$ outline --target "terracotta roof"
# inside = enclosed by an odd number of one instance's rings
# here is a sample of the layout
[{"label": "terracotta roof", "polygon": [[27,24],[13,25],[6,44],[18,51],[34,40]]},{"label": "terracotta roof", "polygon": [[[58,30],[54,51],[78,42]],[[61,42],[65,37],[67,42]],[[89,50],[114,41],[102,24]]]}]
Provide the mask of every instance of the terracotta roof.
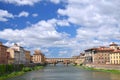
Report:
[{"label": "terracotta roof", "polygon": [[84,50],[86,51],[96,50],[98,48],[91,48],[89,49]]},{"label": "terracotta roof", "polygon": [[43,55],[41,51],[39,50],[35,50],[33,55]]},{"label": "terracotta roof", "polygon": [[8,46],[2,45],[0,42],[0,46],[8,48]]},{"label": "terracotta roof", "polygon": [[98,48],[91,48],[84,51],[88,51],[93,50],[98,51],[106,51],[110,52],[115,50],[107,47],[100,47]]},{"label": "terracotta roof", "polygon": [[110,52],[114,51],[114,49],[108,48],[97,48],[96,52],[97,51],[106,51]]},{"label": "terracotta roof", "polygon": [[115,50],[112,52],[116,53],[120,53],[120,50]]},{"label": "terracotta roof", "polygon": [[118,46],[118,44],[117,44],[113,42],[111,42],[113,43],[108,46]]}]

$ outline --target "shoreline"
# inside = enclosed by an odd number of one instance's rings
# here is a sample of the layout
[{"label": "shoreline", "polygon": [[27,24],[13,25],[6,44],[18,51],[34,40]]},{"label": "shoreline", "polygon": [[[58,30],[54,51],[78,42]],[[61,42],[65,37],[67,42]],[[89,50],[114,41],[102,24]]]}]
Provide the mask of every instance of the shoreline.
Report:
[{"label": "shoreline", "polygon": [[24,68],[22,71],[14,72],[0,76],[0,80],[7,80],[7,79],[16,77],[24,75],[25,73],[37,70],[43,69],[45,67],[43,66],[35,66],[33,69],[28,67]]},{"label": "shoreline", "polygon": [[91,67],[83,66],[75,66],[78,68],[86,70],[94,71],[107,72],[115,74],[120,74],[120,70],[108,69],[102,69],[98,68],[100,69]]}]

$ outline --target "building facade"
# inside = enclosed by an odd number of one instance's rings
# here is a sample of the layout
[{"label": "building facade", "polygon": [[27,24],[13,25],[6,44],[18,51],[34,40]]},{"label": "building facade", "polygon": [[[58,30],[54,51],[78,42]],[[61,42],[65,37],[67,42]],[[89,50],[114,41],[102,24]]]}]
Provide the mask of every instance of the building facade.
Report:
[{"label": "building facade", "polygon": [[110,43],[110,48],[114,49],[114,50],[110,55],[110,64],[120,64],[120,46],[117,45],[119,44],[113,43],[111,45]]},{"label": "building facade", "polygon": [[31,56],[30,51],[25,50],[25,53],[26,63],[29,64],[31,60]]},{"label": "building facade", "polygon": [[110,52],[111,54],[114,50],[115,49],[111,49],[108,47],[99,47],[98,49],[97,47],[93,56],[94,57],[93,60],[94,58],[93,63],[96,64],[110,64]]},{"label": "building facade", "polygon": [[110,54],[110,64],[120,64],[120,50],[117,50],[115,51]]},{"label": "building facade", "polygon": [[9,52],[7,52],[7,48],[9,47],[5,46],[0,42],[0,64],[7,64],[8,62],[9,56]]},{"label": "building facade", "polygon": [[113,43],[110,44],[109,47],[101,46],[103,47],[93,48],[92,48],[85,50],[85,61],[87,65],[87,63],[98,64],[120,64],[120,46],[117,44],[113,42]]},{"label": "building facade", "polygon": [[16,44],[15,44],[7,50],[9,51],[7,52],[10,52],[10,56],[13,61],[12,63],[17,64],[25,64],[26,63],[25,52],[24,48],[20,46],[19,46]]},{"label": "building facade", "polygon": [[94,61],[94,55],[96,48],[89,48],[91,49],[86,49],[85,52],[85,64],[89,63],[93,63]]},{"label": "building facade", "polygon": [[32,58],[34,64],[35,63],[44,63],[45,61],[45,57],[43,53],[39,50],[35,50]]},{"label": "building facade", "polygon": [[10,59],[8,61],[9,64],[19,64],[20,58],[20,52],[16,50],[13,48],[8,48],[7,51],[8,52],[10,53]]},{"label": "building facade", "polygon": [[80,53],[80,55],[78,55],[76,61],[75,59],[75,63],[78,65],[80,65],[84,64],[85,60],[85,54],[84,53]]}]

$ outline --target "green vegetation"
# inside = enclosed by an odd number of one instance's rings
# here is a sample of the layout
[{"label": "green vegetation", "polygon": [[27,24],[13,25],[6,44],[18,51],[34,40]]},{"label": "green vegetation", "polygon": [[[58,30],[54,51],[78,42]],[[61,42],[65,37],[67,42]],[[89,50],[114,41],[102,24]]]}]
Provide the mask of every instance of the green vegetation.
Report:
[{"label": "green vegetation", "polygon": [[0,77],[0,80],[3,80],[11,78],[17,76],[23,75],[25,72],[24,71],[21,71],[17,72],[13,72],[9,74],[5,74]]},{"label": "green vegetation", "polygon": [[34,70],[38,70],[43,68],[43,66],[36,66],[32,69]]},{"label": "green vegetation", "polygon": [[90,67],[82,66],[76,66],[79,68],[87,70],[98,71],[107,72],[111,73],[120,74],[120,70],[116,70],[104,69],[98,69]]},{"label": "green vegetation", "polygon": [[25,73],[30,71],[42,69],[43,67],[44,66],[37,65],[33,67],[24,67],[24,65],[16,65],[18,66],[14,65],[0,65],[0,80],[7,80],[5,79],[11,78],[17,76],[23,75]]},{"label": "green vegetation", "polygon": [[17,65],[9,64],[0,64],[0,76],[5,75],[3,74],[7,74],[17,71],[21,71],[23,69],[24,65],[22,64]]}]

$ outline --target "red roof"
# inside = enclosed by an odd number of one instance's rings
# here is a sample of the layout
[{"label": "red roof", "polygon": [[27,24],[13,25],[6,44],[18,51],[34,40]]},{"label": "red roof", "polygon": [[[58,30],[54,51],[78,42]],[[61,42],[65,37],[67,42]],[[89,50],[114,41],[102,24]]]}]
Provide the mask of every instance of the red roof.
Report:
[{"label": "red roof", "polygon": [[97,51],[108,51],[109,52],[114,51],[114,49],[108,48],[97,48]]},{"label": "red roof", "polygon": [[110,52],[115,50],[107,47],[100,47],[98,48],[91,48],[84,51],[89,51],[93,50],[98,51],[106,51]]},{"label": "red roof", "polygon": [[120,53],[120,50],[115,50],[112,52],[116,53]]}]

